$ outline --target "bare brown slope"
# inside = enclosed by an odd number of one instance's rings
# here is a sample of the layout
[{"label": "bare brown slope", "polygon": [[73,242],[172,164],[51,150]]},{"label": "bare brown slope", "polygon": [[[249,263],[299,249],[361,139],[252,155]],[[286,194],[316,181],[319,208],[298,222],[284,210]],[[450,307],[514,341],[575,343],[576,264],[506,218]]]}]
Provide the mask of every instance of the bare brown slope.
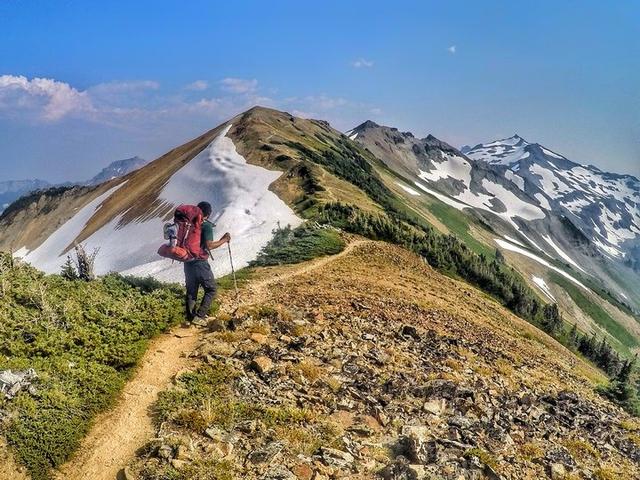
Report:
[{"label": "bare brown slope", "polygon": [[[174,206],[160,201],[159,194],[172,175],[207,147],[223,129],[226,124],[222,124],[185,144],[168,152],[144,167],[125,176],[94,187],[76,187],[69,189],[51,189],[31,196],[32,201],[2,217],[0,224],[2,234],[0,238],[0,249],[7,250],[24,246],[31,250],[37,247],[49,236],[83,207],[114,186],[123,183],[125,184],[105,200],[98,211],[94,214],[80,234],[74,241],[81,242],[107,223],[120,216],[123,224],[134,221],[166,216]],[[69,247],[74,244],[71,240]]]},{"label": "bare brown slope", "polygon": [[222,124],[191,141],[166,153],[146,166],[125,177],[127,183],[119,189],[105,201],[100,209],[89,221],[77,239],[80,242],[87,238],[101,227],[118,217],[122,216],[120,223],[124,224],[156,217],[166,217],[176,205],[168,204],[160,200],[159,195],[171,176],[206,148],[224,128],[226,124]]}]

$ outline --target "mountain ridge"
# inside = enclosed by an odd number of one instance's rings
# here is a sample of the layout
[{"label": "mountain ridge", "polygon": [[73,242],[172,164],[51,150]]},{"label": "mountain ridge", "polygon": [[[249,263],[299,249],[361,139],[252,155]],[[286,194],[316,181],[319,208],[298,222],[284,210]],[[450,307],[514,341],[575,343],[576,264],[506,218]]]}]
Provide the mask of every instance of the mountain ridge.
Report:
[{"label": "mountain ridge", "polygon": [[[75,187],[33,196],[0,217],[0,227],[7,233],[0,245],[51,273],[58,271],[72,245],[82,243],[90,250],[98,247],[97,273],[112,271],[176,281],[182,276],[179,266],[155,256],[162,226],[178,203],[196,203],[206,197],[212,202],[219,231],[235,231],[237,266],[250,264],[278,226],[296,226],[307,220],[319,221],[367,235],[382,236],[414,248],[437,265],[450,261],[456,271],[475,284],[493,285],[501,300],[531,316],[545,304],[533,299],[537,293],[549,301],[563,300],[563,312],[582,312],[575,302],[552,276],[556,274],[570,282],[607,312],[599,316],[610,322],[597,326],[589,313],[576,316],[581,331],[600,330],[613,342],[621,342],[621,333],[612,326],[622,322],[633,339],[640,338],[640,327],[627,310],[635,302],[631,269],[608,272],[601,253],[567,215],[549,212],[537,190],[530,190],[531,179],[524,178],[504,165],[493,165],[467,156],[430,134],[420,139],[409,133],[367,121],[343,135],[325,121],[302,119],[285,112],[259,107],[248,110],[127,175],[96,186]],[[499,248],[523,277],[524,284],[505,271],[502,286],[497,285],[490,266]],[[226,274],[229,267],[223,252],[213,252],[216,275]],[[523,289],[532,303],[514,301],[510,289]],[[462,244],[451,243],[432,232],[433,227],[442,234],[455,234]],[[621,349],[635,348],[635,340],[621,343]],[[445,249],[448,260],[439,258],[438,249]]]},{"label": "mountain ridge", "polygon": [[[612,174],[574,162],[540,144],[529,142],[517,134],[507,138],[466,148],[464,153],[430,135],[422,139],[390,127],[379,126],[373,122],[365,122],[347,133],[381,159],[393,170],[402,174],[424,194],[435,195],[442,201],[459,210],[473,209],[510,238],[517,238],[534,251],[576,267],[581,264],[595,276],[607,278],[608,274],[602,266],[615,264],[615,268],[637,270],[637,244],[640,240],[640,184],[635,177],[625,174]],[[614,198],[626,185],[628,196],[621,202]],[[618,291],[624,282],[609,279]],[[626,302],[628,296],[623,287],[620,301]],[[566,172],[565,177],[554,178],[558,172]],[[502,221],[496,223],[492,216],[502,217]],[[577,258],[573,259],[566,251],[572,251]],[[576,244],[577,236],[583,240]],[[636,297],[636,309],[640,305]]]}]

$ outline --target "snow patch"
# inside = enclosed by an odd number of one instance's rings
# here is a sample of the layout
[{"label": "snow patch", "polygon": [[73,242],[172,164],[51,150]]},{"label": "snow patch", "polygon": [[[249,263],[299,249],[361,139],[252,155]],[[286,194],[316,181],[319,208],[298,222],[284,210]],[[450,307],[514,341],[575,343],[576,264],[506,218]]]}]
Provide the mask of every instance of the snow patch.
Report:
[{"label": "snow patch", "polygon": [[[272,238],[272,232],[278,225],[295,227],[302,222],[288,206],[267,188],[283,173],[248,164],[236,150],[232,140],[226,136],[231,126],[231,124],[206,148],[171,177],[159,195],[160,201],[175,206],[182,204],[196,204],[203,200],[208,201],[214,206],[214,216],[219,215],[216,221],[216,239],[227,231],[231,233],[235,268],[242,268],[255,258],[264,245]],[[163,241],[162,230],[164,219],[154,218],[118,227],[120,218],[116,218],[88,238],[84,243],[88,250],[100,248],[95,265],[98,275],[112,271],[141,276],[150,275],[162,281],[182,281],[184,277],[182,264],[158,257],[156,251]],[[86,206],[66,224],[53,234],[43,245],[26,258],[37,267],[49,273],[59,271],[64,259],[61,252],[79,233],[103,200],[113,193],[114,188]],[[213,270],[217,277],[230,272],[228,249],[224,246],[213,251]]]},{"label": "snow patch", "polygon": [[526,248],[526,246],[519,241],[507,235],[503,235],[504,238],[510,242],[520,246],[524,248]]},{"label": "snow patch", "polygon": [[556,301],[548,286],[543,278],[532,275],[532,280],[539,288],[550,300],[554,302]]},{"label": "snow patch", "polygon": [[562,259],[569,263],[583,272],[586,273],[586,271],[582,268],[552,240],[549,236],[543,235],[542,237],[556,252]]},{"label": "snow patch", "polygon": [[549,211],[553,210],[552,209],[547,198],[541,193],[537,193],[533,195],[538,201],[541,207]]},{"label": "snow patch", "polygon": [[13,253],[13,257],[17,259],[22,259],[28,255],[29,251],[26,247],[21,247],[21,248],[14,252]]},{"label": "snow patch", "polygon": [[465,208],[470,208],[470,206],[464,203],[455,200],[445,195],[438,192],[427,187],[421,183],[416,181],[415,183],[417,187],[418,187],[424,191],[435,197],[444,203],[450,206],[459,210],[463,210]]},{"label": "snow patch", "polygon": [[440,162],[434,162],[435,166],[435,170],[425,171],[420,170],[419,177],[424,180],[436,182],[441,179],[451,178],[462,181],[467,185],[470,183],[471,177],[470,175],[472,168],[471,164],[463,158],[459,156],[447,153],[443,153],[444,161]]},{"label": "snow patch", "polygon": [[546,267],[548,267],[582,288],[588,292],[591,292],[584,284],[563,270],[551,264],[547,261],[528,251],[516,245],[514,245],[504,240],[495,238],[494,241],[501,247],[507,250],[515,252],[527,257]]},{"label": "snow patch", "polygon": [[515,173],[512,169],[507,169],[505,172],[505,178],[506,178],[518,186],[518,188],[522,191],[524,191],[525,187],[525,182],[523,178]]},{"label": "snow patch", "polygon": [[397,186],[398,185],[404,190],[408,193],[414,196],[420,196],[420,193],[413,189],[407,186],[400,182],[396,182]]}]

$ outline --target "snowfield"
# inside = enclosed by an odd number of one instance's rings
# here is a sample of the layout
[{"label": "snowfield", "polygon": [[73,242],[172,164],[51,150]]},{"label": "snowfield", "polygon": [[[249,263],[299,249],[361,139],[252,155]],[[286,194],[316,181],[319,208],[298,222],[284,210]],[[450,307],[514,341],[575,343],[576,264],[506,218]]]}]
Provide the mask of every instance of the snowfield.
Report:
[{"label": "snowfield", "polygon": [[518,253],[531,259],[542,265],[555,271],[571,281],[585,290],[589,292],[589,288],[572,276],[563,270],[553,265],[529,251],[518,246],[501,239],[493,239],[498,245],[506,250]]},{"label": "snowfield", "polygon": [[476,146],[466,154],[471,159],[485,161],[492,164],[511,165],[521,160],[528,158],[530,154],[524,149],[530,144],[517,135],[508,138]]},{"label": "snowfield", "polygon": [[435,169],[430,171],[424,171],[420,170],[418,177],[426,181],[436,181],[443,179],[451,178],[462,181],[467,185],[470,183],[472,166],[463,158],[456,155],[452,155],[447,153],[443,153],[445,160],[439,163],[435,161]]},{"label": "snowfield", "polygon": [[[226,136],[232,125],[228,125],[224,131],[204,150],[172,176],[159,194],[159,198],[174,206],[181,204],[196,204],[203,200],[209,201],[214,209],[216,240],[226,231],[231,233],[235,268],[242,268],[255,258],[272,237],[272,231],[279,225],[296,227],[303,221],[267,187],[280,176],[281,172],[268,170],[248,163],[236,150],[232,140]],[[96,273],[103,274],[113,271],[140,276],[152,276],[163,281],[181,282],[184,278],[182,264],[157,256],[157,249],[163,242],[163,219],[155,218],[117,228],[121,218],[115,218],[83,242],[88,251],[99,248],[96,260]],[[120,186],[110,190],[86,206],[45,241],[40,247],[24,256],[24,260],[47,273],[59,272],[66,257],[62,252],[77,236],[104,200]],[[226,245],[213,252],[212,268],[217,277],[231,272]]]}]

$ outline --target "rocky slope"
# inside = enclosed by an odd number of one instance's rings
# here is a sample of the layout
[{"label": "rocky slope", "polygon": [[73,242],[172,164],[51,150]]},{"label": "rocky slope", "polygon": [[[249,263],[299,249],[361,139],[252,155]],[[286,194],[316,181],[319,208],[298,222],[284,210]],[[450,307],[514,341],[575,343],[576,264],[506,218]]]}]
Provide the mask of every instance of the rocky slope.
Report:
[{"label": "rocky slope", "polygon": [[[376,242],[356,242],[344,255],[312,266],[269,268],[254,273],[241,293],[244,304],[234,317],[220,315],[192,356],[198,361],[194,370],[177,378],[172,388],[161,395],[155,407],[157,438],[141,451],[140,458],[126,469],[127,478],[316,479],[342,478],[429,479],[640,479],[640,451],[639,424],[593,393],[594,382],[601,381],[600,374],[548,337],[466,285],[436,273],[416,257],[399,248]],[[230,312],[236,306],[232,295],[223,298],[223,308]],[[230,319],[233,331],[220,330],[225,319]]]}]

